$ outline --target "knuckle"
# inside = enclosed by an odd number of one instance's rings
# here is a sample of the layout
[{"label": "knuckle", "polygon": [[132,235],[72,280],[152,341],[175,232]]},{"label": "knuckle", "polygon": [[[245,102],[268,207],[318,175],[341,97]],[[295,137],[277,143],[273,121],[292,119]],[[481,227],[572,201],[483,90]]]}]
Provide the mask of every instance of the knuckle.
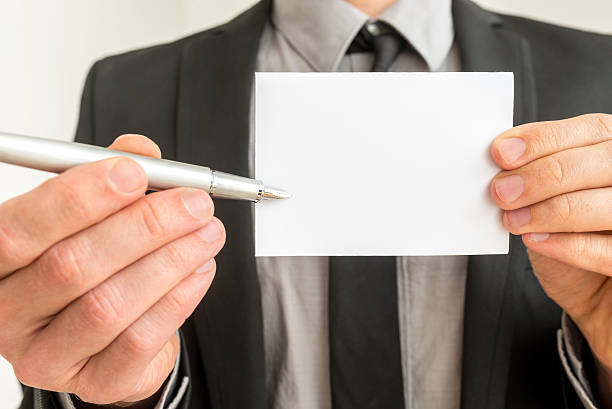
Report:
[{"label": "knuckle", "polygon": [[81,305],[81,317],[89,328],[101,330],[107,330],[116,326],[120,320],[120,310],[110,297],[104,293],[100,286],[83,295],[80,301]]},{"label": "knuckle", "polygon": [[592,115],[597,124],[601,129],[603,134],[609,138],[612,137],[612,115],[600,113],[592,114]]},{"label": "knuckle", "polygon": [[553,214],[556,214],[559,220],[564,223],[570,222],[573,218],[575,213],[575,204],[568,194],[563,194],[558,196],[556,200],[553,201]]},{"label": "knuckle", "polygon": [[154,334],[152,334],[139,328],[138,330],[132,327],[127,328],[123,334],[124,338],[123,341],[128,353],[138,355],[143,354],[147,354],[155,349],[155,339]]},{"label": "knuckle", "polygon": [[589,257],[594,259],[594,263],[597,267],[596,271],[609,276],[612,275],[612,236],[597,236],[590,234],[586,234],[587,238],[585,240],[589,242],[587,248],[590,249],[590,253],[581,253],[580,255],[584,257],[585,255],[590,254]]},{"label": "knuckle", "polygon": [[578,235],[572,248],[572,257],[575,259],[582,259],[586,257],[590,260],[593,270],[599,273],[608,275],[612,274],[612,268],[610,267],[612,264],[612,240],[601,240],[600,236],[589,233]]},{"label": "knuckle", "polygon": [[185,253],[176,242],[172,242],[167,245],[163,248],[163,257],[171,267],[172,266],[177,267],[181,267],[187,265],[187,259]]},{"label": "knuckle", "polygon": [[581,239],[582,244],[579,249],[578,254],[583,257],[588,256],[594,259],[596,265],[599,265],[604,259],[605,251],[605,247],[600,244],[599,240],[594,240],[594,236],[590,234],[584,234],[582,241]]},{"label": "knuckle", "polygon": [[564,184],[567,179],[567,173],[566,166],[563,161],[561,161],[557,155],[549,155],[546,160],[547,162],[545,167],[548,171],[550,179],[552,179],[553,183],[559,186]]},{"label": "knuckle", "polygon": [[95,218],[92,206],[93,201],[85,200],[82,194],[82,190],[77,186],[68,184],[60,175],[45,182],[49,187],[59,198],[61,205],[56,207],[60,213],[60,218],[67,219],[91,220]]},{"label": "knuckle", "polygon": [[176,320],[186,319],[191,313],[193,309],[203,295],[201,288],[187,287],[176,287],[161,300],[161,304],[162,309],[166,315]]},{"label": "knuckle", "polygon": [[534,133],[531,142],[535,147],[536,151],[546,152],[553,151],[555,152],[561,150],[563,135],[559,134],[558,127],[554,121],[538,123],[534,130]]},{"label": "knuckle", "polygon": [[18,248],[16,235],[6,226],[0,225],[0,260],[10,266],[14,266],[19,265],[21,253]]},{"label": "knuckle", "polygon": [[72,245],[66,242],[60,242],[54,246],[40,258],[41,267],[40,271],[44,278],[44,282],[50,282],[59,285],[69,285],[73,286],[81,284],[84,278],[84,273],[83,258]]},{"label": "knuckle", "polygon": [[573,257],[583,257],[588,254],[589,254],[589,250],[592,246],[592,242],[590,239],[589,235],[579,235],[577,239],[573,248]]},{"label": "knuckle", "polygon": [[177,293],[177,290],[169,293],[165,296],[163,301],[166,305],[166,310],[171,312],[180,311],[184,308],[185,300],[187,300],[187,294],[183,294]]},{"label": "knuckle", "polygon": [[141,222],[141,224],[148,235],[155,238],[164,236],[168,229],[161,214],[149,198],[145,197],[139,201],[137,209]]}]

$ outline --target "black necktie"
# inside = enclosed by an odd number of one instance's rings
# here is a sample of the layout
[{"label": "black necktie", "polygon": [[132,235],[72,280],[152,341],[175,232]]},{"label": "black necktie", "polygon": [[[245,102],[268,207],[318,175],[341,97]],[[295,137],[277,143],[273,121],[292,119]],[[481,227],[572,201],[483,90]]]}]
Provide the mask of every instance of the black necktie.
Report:
[{"label": "black necktie", "polygon": [[376,55],[371,71],[380,72],[388,71],[391,65],[395,60],[398,54],[406,44],[405,40],[390,26],[381,22],[372,22],[363,26],[349,47],[346,53],[372,52]]},{"label": "black necktie", "polygon": [[[398,316],[396,266],[396,257],[330,257],[329,291],[330,371],[332,402],[333,409],[404,409],[404,403]],[[370,23],[362,28],[348,52],[372,51],[376,54],[372,71],[387,71],[402,47],[404,42],[398,34],[388,26],[377,23],[376,27]]]}]

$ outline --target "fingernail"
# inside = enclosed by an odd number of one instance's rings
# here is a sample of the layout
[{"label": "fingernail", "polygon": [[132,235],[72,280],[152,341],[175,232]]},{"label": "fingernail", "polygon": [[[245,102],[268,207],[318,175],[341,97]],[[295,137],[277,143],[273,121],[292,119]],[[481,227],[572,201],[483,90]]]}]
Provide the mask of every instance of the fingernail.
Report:
[{"label": "fingernail", "polygon": [[530,207],[525,207],[519,209],[507,211],[506,210],[506,214],[507,220],[511,227],[517,228],[521,227],[529,223],[531,218],[531,211]]},{"label": "fingernail", "polygon": [[182,199],[186,207],[191,214],[195,217],[201,219],[205,219],[211,216],[212,212],[212,202],[206,193],[200,190],[194,189],[188,189],[182,194]]},{"label": "fingernail", "polygon": [[109,172],[109,181],[113,184],[117,191],[124,193],[130,193],[142,188],[145,183],[143,172],[135,162],[129,159],[118,159]]},{"label": "fingernail", "polygon": [[216,241],[221,237],[221,229],[217,222],[212,220],[205,226],[196,232],[205,242],[210,243]]},{"label": "fingernail", "polygon": [[196,270],[195,272],[200,274],[208,272],[213,269],[212,268],[214,263],[215,262],[211,259],[197,269]]},{"label": "fingernail", "polygon": [[531,241],[536,242],[540,242],[544,241],[548,239],[550,235],[549,233],[529,233],[528,238]]},{"label": "fingernail", "polygon": [[514,163],[517,159],[523,155],[526,150],[526,144],[524,140],[520,138],[512,137],[514,138],[510,138],[504,139],[500,142],[499,149],[500,155],[506,163],[510,164]]},{"label": "fingernail", "polygon": [[501,178],[495,181],[495,190],[499,198],[504,202],[509,203],[514,201],[519,198],[524,191],[524,182],[523,178],[519,175],[512,175],[505,177]]}]

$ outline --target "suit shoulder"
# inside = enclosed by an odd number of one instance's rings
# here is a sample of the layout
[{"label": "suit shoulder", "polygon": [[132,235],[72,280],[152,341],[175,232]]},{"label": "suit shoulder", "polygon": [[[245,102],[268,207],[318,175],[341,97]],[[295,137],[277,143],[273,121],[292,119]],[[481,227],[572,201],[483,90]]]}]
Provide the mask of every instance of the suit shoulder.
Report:
[{"label": "suit shoulder", "polygon": [[200,42],[213,37],[219,33],[239,31],[257,24],[256,20],[259,20],[267,15],[269,11],[269,1],[265,0],[224,23],[211,28],[171,42],[126,52],[101,59],[93,65],[97,75],[115,79],[136,80],[143,74],[152,75],[156,73],[166,76],[176,70],[180,62],[183,50],[191,44]]},{"label": "suit shoulder", "polygon": [[[157,143],[163,144],[172,138],[178,92],[178,88],[183,50],[193,38],[207,34],[203,32],[174,42],[153,46],[103,58],[95,63],[89,73],[83,96],[82,111],[88,113],[90,132],[97,144],[109,145],[115,137],[124,133],[138,133],[151,136],[155,134]],[[164,146],[166,153],[168,148]]]},{"label": "suit shoulder", "polygon": [[198,53],[209,52],[203,57],[213,59],[222,47],[207,47],[221,41],[222,46],[224,37],[220,35],[226,32],[237,38],[251,38],[267,15],[268,0],[264,0],[226,23],[175,41],[110,56],[97,61],[90,70],[84,89],[81,108],[80,135],[97,144],[109,144],[118,135],[125,133],[139,133],[155,137],[166,154],[172,155],[172,149],[178,115],[177,105],[180,100],[180,92],[181,74],[184,68],[188,69],[193,62],[194,48]]},{"label": "suit shoulder", "polygon": [[508,16],[500,16],[503,27],[523,38],[528,45],[536,86],[540,116],[542,120],[573,116],[589,112],[612,112],[612,95],[608,92],[612,67],[612,36],[583,31],[518,17]]},{"label": "suit shoulder", "polygon": [[565,27],[521,17],[506,15],[499,15],[504,26],[526,38],[531,44],[537,48],[545,48],[549,52],[560,55],[560,57],[573,58],[579,57],[588,59],[589,63],[600,63],[605,65],[612,66],[612,35],[601,34]]},{"label": "suit shoulder", "polygon": [[594,32],[550,23],[535,19],[513,15],[495,13],[505,25],[510,25],[516,28],[521,28],[525,30],[534,30],[541,33],[546,32],[555,33],[564,36],[582,36],[588,38],[597,37],[604,41],[612,41],[612,35]]},{"label": "suit shoulder", "polygon": [[207,32],[202,32],[195,35],[171,42],[134,50],[106,57],[95,62],[92,69],[98,81],[102,80],[113,83],[119,81],[128,84],[151,78],[151,76],[163,76],[167,78],[176,71],[180,62],[182,51],[187,43],[195,37],[207,35]]}]

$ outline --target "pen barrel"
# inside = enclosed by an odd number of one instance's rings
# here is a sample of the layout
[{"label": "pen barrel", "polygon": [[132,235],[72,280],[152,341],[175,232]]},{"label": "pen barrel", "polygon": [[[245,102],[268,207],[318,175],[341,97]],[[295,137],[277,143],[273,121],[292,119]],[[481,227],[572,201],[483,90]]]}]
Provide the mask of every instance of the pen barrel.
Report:
[{"label": "pen barrel", "polygon": [[243,200],[258,201],[263,197],[263,184],[259,181],[247,178],[214,171],[207,167],[200,166],[167,160],[147,157],[91,145],[48,139],[0,133],[0,162],[56,173],[60,173],[70,168],[80,165],[115,157],[127,157],[137,162],[144,170],[147,175],[150,190],[162,190],[179,187],[186,187],[202,189],[208,192],[214,197]]},{"label": "pen barrel", "polygon": [[263,198],[265,186],[261,181],[212,170],[213,176],[213,185],[210,192],[213,197],[226,198],[230,199],[235,197],[236,195],[257,202]]}]

